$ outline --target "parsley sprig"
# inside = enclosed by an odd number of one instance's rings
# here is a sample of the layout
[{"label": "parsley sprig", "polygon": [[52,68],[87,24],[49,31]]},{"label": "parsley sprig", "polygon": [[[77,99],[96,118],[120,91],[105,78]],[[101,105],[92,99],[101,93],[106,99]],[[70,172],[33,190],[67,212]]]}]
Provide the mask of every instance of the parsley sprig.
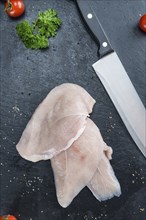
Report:
[{"label": "parsley sprig", "polygon": [[61,20],[62,19],[58,18],[57,13],[54,9],[49,9],[43,12],[39,12],[37,20],[32,22],[32,24],[31,26],[27,20],[25,20],[23,21],[16,26],[16,30],[18,35],[21,39],[24,44],[27,48],[36,49],[48,48],[49,44],[48,38],[53,37],[55,37],[59,28],[61,24]]}]

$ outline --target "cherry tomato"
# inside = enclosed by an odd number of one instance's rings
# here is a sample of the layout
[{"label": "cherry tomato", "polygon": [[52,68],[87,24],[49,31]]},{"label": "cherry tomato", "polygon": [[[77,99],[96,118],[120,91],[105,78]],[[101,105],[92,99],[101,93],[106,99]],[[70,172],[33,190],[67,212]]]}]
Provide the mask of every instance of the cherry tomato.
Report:
[{"label": "cherry tomato", "polygon": [[14,216],[10,215],[5,215],[7,216],[0,216],[0,220],[17,220]]},{"label": "cherry tomato", "polygon": [[7,0],[7,2],[5,4],[5,10],[9,16],[13,17],[17,17],[21,16],[24,12],[25,8],[23,0]]},{"label": "cherry tomato", "polygon": [[140,29],[145,32],[146,32],[146,14],[145,14],[140,18],[139,25]]}]

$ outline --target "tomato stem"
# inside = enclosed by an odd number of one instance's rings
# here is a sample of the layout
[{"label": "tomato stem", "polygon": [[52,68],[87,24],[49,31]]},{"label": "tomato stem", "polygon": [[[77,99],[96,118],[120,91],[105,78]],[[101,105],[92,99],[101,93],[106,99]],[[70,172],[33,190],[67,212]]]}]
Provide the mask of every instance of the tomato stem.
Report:
[{"label": "tomato stem", "polygon": [[10,0],[7,0],[8,5],[7,6],[6,8],[5,6],[5,11],[9,10],[10,12],[12,9],[12,4]]},{"label": "tomato stem", "polygon": [[10,215],[6,216],[5,215],[4,220],[8,220],[9,216]]}]

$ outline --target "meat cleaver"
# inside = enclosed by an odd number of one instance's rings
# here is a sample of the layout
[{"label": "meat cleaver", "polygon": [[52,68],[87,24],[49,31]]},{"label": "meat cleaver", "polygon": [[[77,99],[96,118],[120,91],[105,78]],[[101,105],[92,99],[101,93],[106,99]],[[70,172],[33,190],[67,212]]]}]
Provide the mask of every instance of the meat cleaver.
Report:
[{"label": "meat cleaver", "polygon": [[137,93],[120,60],[118,56],[114,50],[113,50],[105,33],[95,13],[93,8],[92,8],[87,0],[76,0],[77,5],[80,13],[82,17],[98,45],[99,47],[99,60],[92,65],[97,75],[101,81],[116,108],[124,123],[127,129],[135,142],[145,157],[146,157],[146,111],[144,106]]}]

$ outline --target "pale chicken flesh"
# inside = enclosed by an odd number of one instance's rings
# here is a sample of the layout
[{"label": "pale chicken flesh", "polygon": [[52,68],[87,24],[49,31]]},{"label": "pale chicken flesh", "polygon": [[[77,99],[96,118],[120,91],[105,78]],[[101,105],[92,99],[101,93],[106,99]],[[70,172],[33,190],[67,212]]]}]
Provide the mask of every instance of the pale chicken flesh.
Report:
[{"label": "pale chicken flesh", "polygon": [[112,198],[114,196],[120,196],[121,192],[120,185],[109,162],[112,156],[112,148],[105,143],[98,128],[91,119],[88,118],[93,108],[95,101],[86,90],[79,86],[71,83],[66,83],[54,88],[41,103],[35,111],[32,117],[28,123],[16,147],[20,155],[24,158],[30,161],[37,162],[37,161],[51,159],[51,163],[54,175],[57,197],[59,204],[63,207],[67,207],[82,189],[86,186],[90,189],[94,196],[100,201]]},{"label": "pale chicken flesh", "polygon": [[85,129],[82,135],[74,142],[70,148],[51,159],[51,164],[53,169],[55,181],[57,198],[59,203],[62,207],[67,207],[72,201],[79,192],[87,185],[92,192],[95,197],[100,201],[113,197],[114,195],[119,196],[121,192],[119,183],[115,176],[112,168],[107,157],[111,158],[112,150],[109,146],[107,146],[103,140],[99,130],[92,120],[87,119],[87,124]]},{"label": "pale chicken flesh", "polygon": [[92,111],[93,105],[95,104],[95,100],[91,97],[87,91],[81,87],[77,85],[69,83],[65,83],[53,89],[42,102],[35,111],[32,117],[26,127],[19,142],[16,147],[20,155],[24,158],[31,161],[36,162],[40,160],[46,160],[51,158],[59,153],[64,150],[70,147],[75,140],[82,134],[85,128],[86,124],[86,120],[89,115]]}]

